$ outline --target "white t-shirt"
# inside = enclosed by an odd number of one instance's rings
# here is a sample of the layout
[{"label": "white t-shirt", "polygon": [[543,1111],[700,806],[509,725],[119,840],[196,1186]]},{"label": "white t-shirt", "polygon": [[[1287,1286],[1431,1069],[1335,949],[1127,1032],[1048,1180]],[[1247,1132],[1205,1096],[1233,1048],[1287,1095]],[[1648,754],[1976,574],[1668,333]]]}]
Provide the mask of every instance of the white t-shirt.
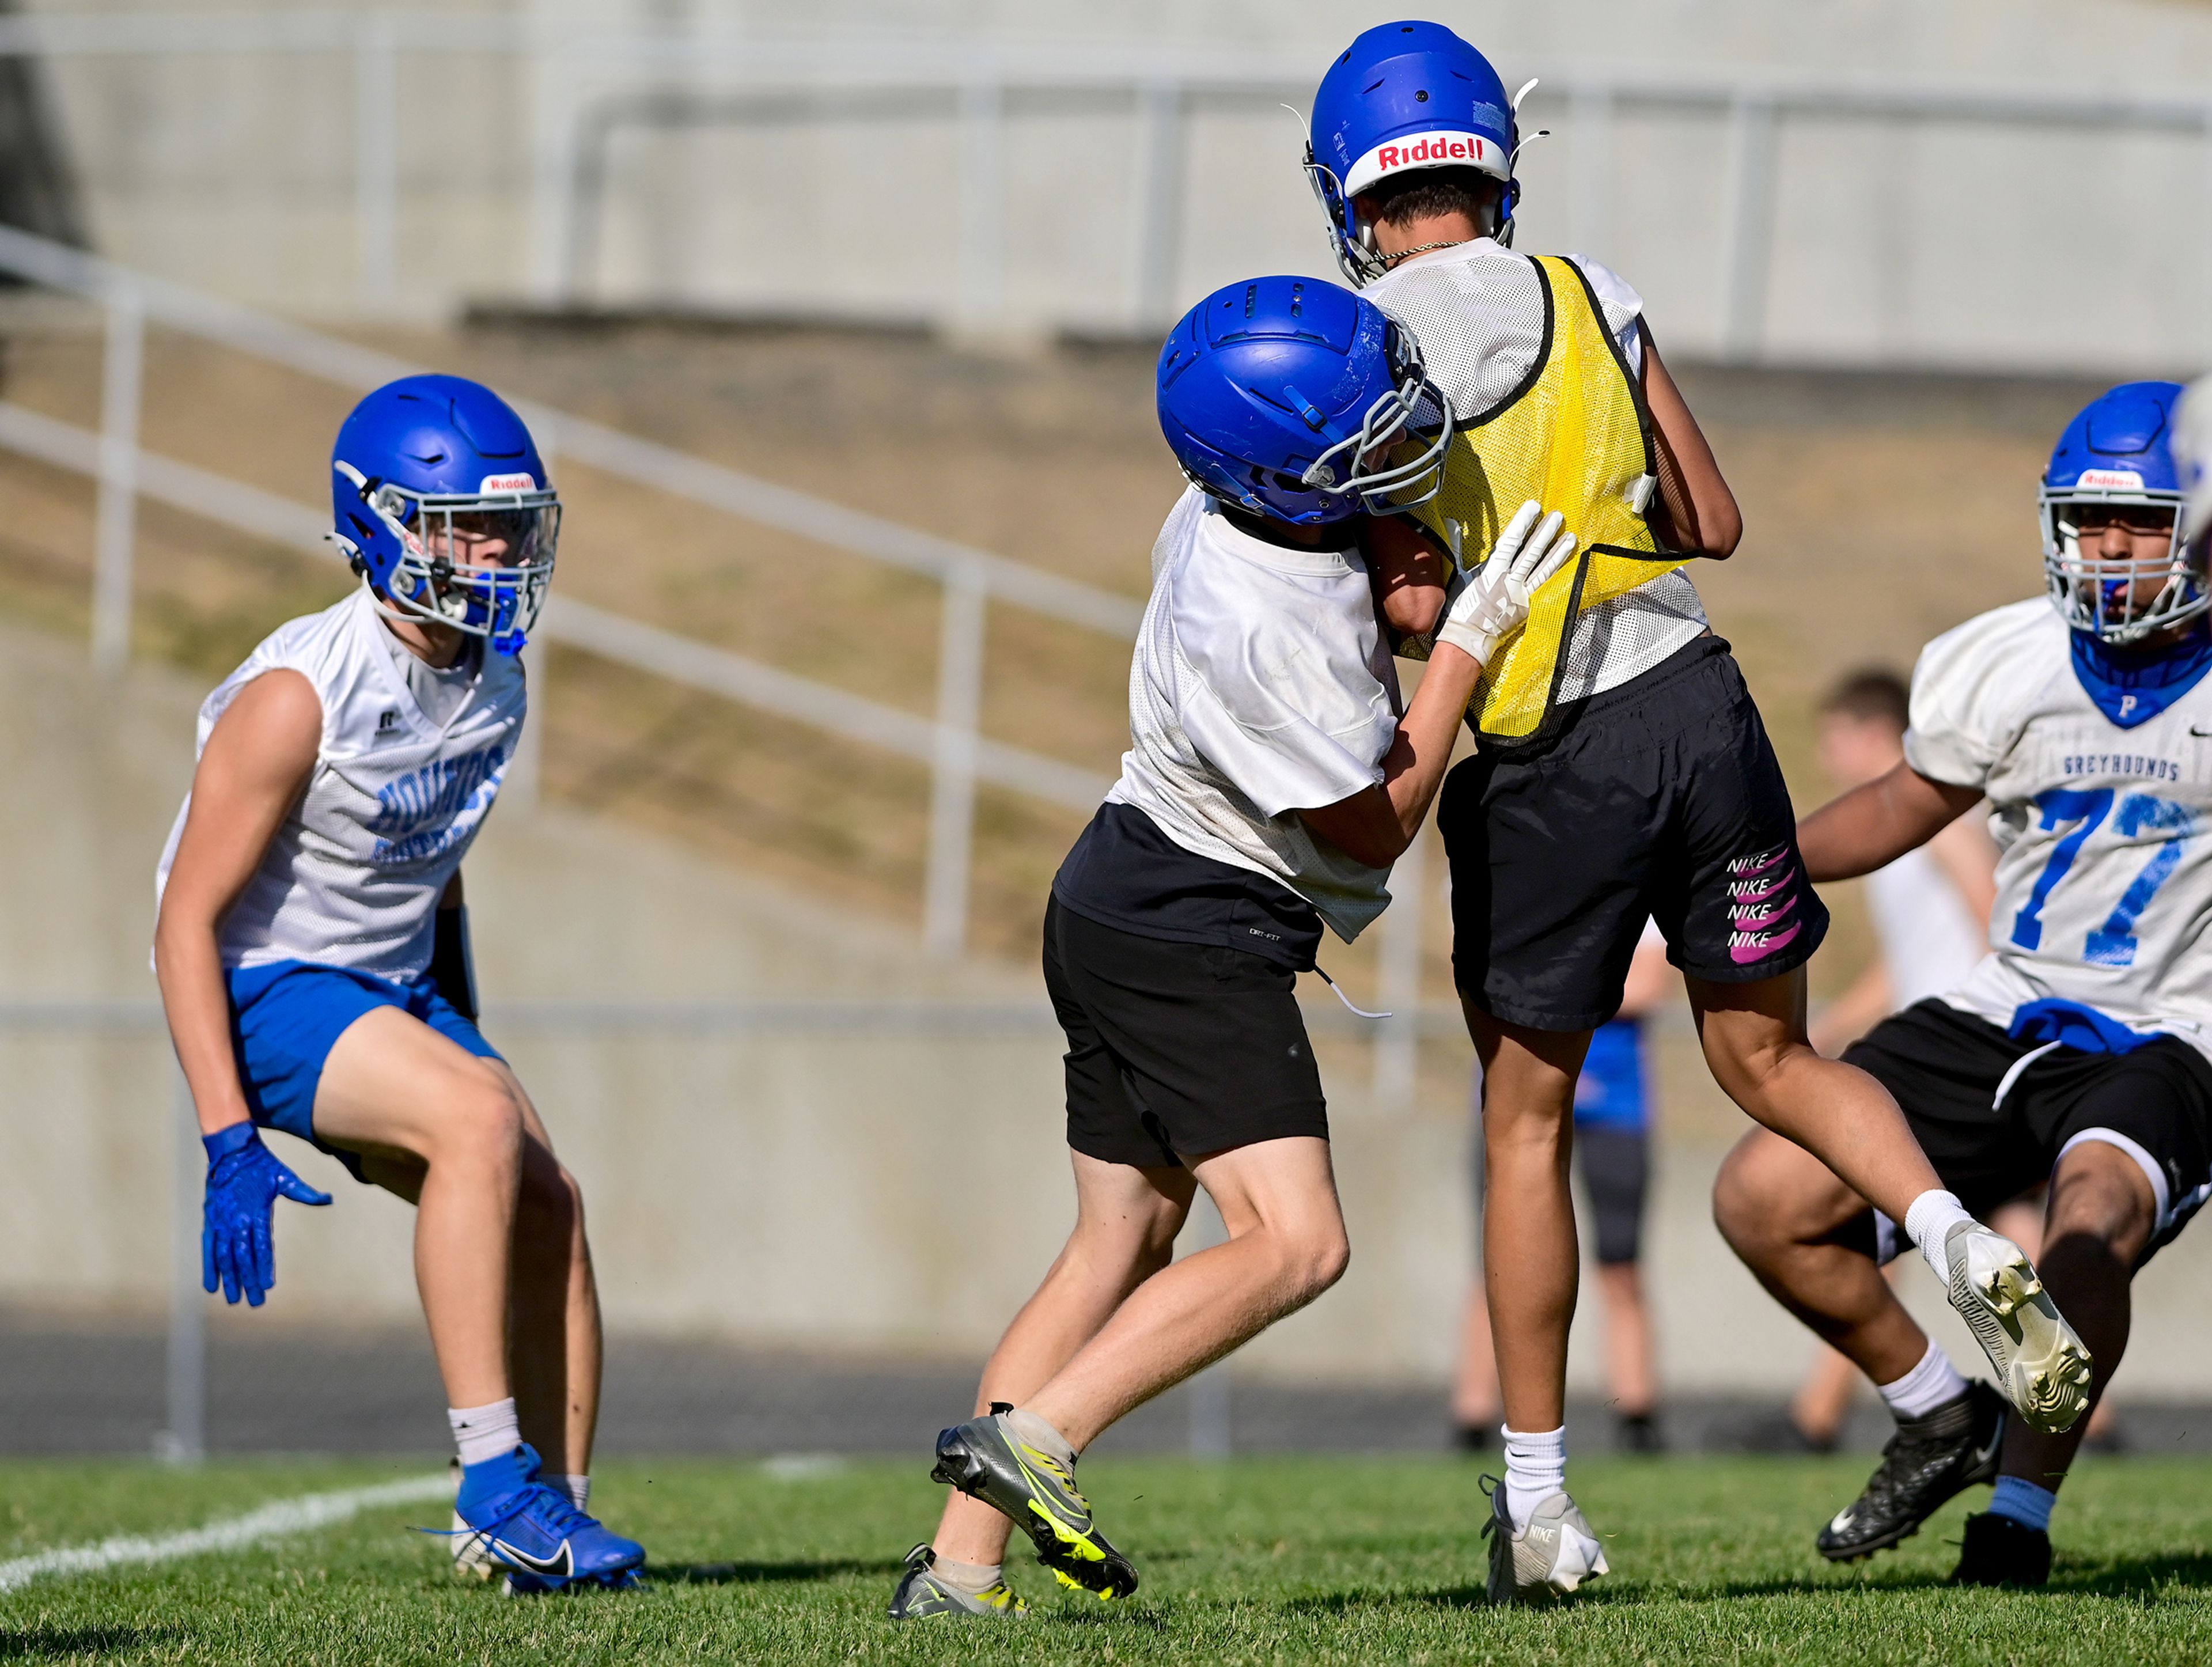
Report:
[{"label": "white t-shirt", "polygon": [[1940,861],[1925,847],[1915,849],[1867,877],[1867,898],[1890,988],[1893,1008],[1900,1010],[1923,1000],[1943,995],[1961,985],[1978,964],[1987,947],[1987,933]]},{"label": "white t-shirt", "polygon": [[1108,800],[1138,807],[1182,849],[1274,879],[1307,900],[1332,929],[1348,942],[1389,904],[1388,870],[1363,865],[1314,835],[1296,812],[1334,804],[1382,782],[1382,763],[1394,740],[1402,706],[1394,664],[1379,624],[1364,562],[1357,551],[1287,550],[1235,528],[1212,498],[1191,488],[1172,509],[1153,549],[1153,587],[1131,665],[1131,745]]},{"label": "white t-shirt", "polygon": [[[198,745],[203,751],[216,723],[246,684],[270,670],[290,669],[305,676],[322,703],[322,738],[303,795],[271,840],[258,869],[221,924],[219,947],[227,969],[294,960],[349,968],[403,982],[428,970],[437,905],[493,804],[526,717],[526,681],[517,658],[484,653],[464,698],[438,722],[424,713],[392,651],[394,642],[365,587],[328,610],[290,621],[270,636],[202,704]],[[157,895],[165,885],[190,806],[189,795],[178,814],[156,873]]]},{"label": "white t-shirt", "polygon": [[2124,730],[2108,718],[2081,686],[2072,665],[2068,628],[2045,599],[2030,599],[1991,611],[1939,637],[1923,651],[1914,675],[1905,756],[1914,770],[1932,779],[1985,792],[1994,805],[1990,827],[2001,849],[1987,956],[1946,1001],[2003,1027],[2024,1002],[2054,997],[2083,1004],[2138,1029],[2170,1031],[2212,1053],[2212,840],[2199,836],[2212,828],[2212,678],[2199,684],[2150,720]]},{"label": "white t-shirt", "polygon": [[[1363,294],[1413,334],[1430,377],[1451,405],[1455,421],[1463,428],[1497,407],[1520,387],[1536,362],[1546,337],[1542,280],[1534,262],[1486,237],[1413,258],[1367,287]],[[1656,666],[1707,630],[1707,620],[1692,580],[1679,568],[1582,612],[1575,624],[1559,699],[1576,700],[1618,686]],[[1607,329],[1620,344],[1632,377],[1642,374],[1641,298],[1622,278],[1593,259],[1569,255],[1589,281]]]}]

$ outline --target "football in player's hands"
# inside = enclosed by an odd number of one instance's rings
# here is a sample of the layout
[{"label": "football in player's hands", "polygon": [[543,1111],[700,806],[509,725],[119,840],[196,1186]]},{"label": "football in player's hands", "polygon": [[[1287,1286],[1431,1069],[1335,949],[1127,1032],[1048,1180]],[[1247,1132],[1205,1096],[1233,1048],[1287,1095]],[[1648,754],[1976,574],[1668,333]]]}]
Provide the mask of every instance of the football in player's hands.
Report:
[{"label": "football in player's hands", "polygon": [[1571,558],[1578,543],[1574,535],[1563,532],[1563,516],[1556,511],[1546,515],[1536,502],[1526,502],[1504,529],[1482,567],[1454,601],[1435,641],[1455,646],[1480,662],[1486,663],[1500,638],[1526,620],[1533,595]]}]

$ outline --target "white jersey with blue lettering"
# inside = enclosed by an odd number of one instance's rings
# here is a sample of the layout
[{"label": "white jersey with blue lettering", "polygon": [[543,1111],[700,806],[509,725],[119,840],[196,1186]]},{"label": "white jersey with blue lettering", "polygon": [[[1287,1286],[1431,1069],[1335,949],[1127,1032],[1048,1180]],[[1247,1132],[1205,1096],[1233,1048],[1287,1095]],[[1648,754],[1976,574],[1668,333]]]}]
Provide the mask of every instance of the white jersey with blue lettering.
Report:
[{"label": "white jersey with blue lettering", "polygon": [[2212,678],[2142,721],[2123,728],[2083,689],[2072,662],[2069,628],[2044,599],[1997,608],[1939,637],[1923,652],[1913,678],[1905,757],[1923,776],[1985,792],[1993,805],[1990,825],[2001,849],[1988,955],[1946,1001],[2003,1028],[2023,1003],[2051,997],[2083,1004],[2140,1030],[2171,1032],[2212,1055]]},{"label": "white jersey with blue lettering", "polygon": [[[323,706],[321,744],[302,795],[270,843],[259,867],[220,926],[220,954],[228,969],[296,960],[352,969],[403,982],[422,974],[431,960],[434,910],[492,806],[526,718],[526,678],[515,657],[485,653],[466,694],[440,722],[425,714],[367,587],[327,610],[289,622],[267,638],[202,704],[198,739],[202,751],[216,723],[245,685],[270,671],[289,669],[307,678]],[[165,885],[191,803],[188,796],[175,821],[157,873],[157,893]]]}]

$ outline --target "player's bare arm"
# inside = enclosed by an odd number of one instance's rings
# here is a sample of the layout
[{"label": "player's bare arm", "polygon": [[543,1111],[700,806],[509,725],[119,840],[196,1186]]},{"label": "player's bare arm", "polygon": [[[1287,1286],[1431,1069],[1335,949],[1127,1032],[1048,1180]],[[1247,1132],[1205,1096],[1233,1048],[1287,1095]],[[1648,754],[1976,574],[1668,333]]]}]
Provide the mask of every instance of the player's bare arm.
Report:
[{"label": "player's bare arm", "polygon": [[1800,850],[1808,875],[1816,883],[1856,878],[1879,869],[1911,850],[1929,843],[1938,833],[1982,800],[1981,789],[1934,781],[1902,761],[1885,775],[1837,798],[1798,824]]},{"label": "player's bare arm", "polygon": [[1743,531],[1741,511],[1705,437],[1662,361],[1647,323],[1639,322],[1643,348],[1643,381],[1658,465],[1660,521],[1671,549],[1693,551],[1708,559],[1723,560],[1735,553]]},{"label": "player's bare arm", "polygon": [[1378,611],[1389,627],[1402,636],[1424,636],[1438,624],[1447,602],[1451,566],[1449,559],[1416,520],[1406,516],[1366,517],[1360,534]]},{"label": "player's bare arm", "polygon": [[1413,843],[1443,782],[1462,719],[1491,650],[1501,636],[1527,617],[1530,595],[1571,559],[1577,541],[1562,531],[1557,513],[1539,521],[1539,505],[1526,503],[1500,536],[1481,573],[1461,594],[1441,628],[1425,674],[1382,764],[1383,782],[1332,805],[1298,812],[1309,827],[1369,867],[1387,867]]},{"label": "player's bare arm", "polygon": [[162,898],[155,934],[155,966],[166,1013],[204,1135],[213,1134],[249,1117],[233,1050],[230,1007],[217,940],[217,927],[260,864],[270,841],[297,800],[316,760],[322,719],[321,705],[307,680],[298,672],[277,669],[252,682],[215,724],[194,775],[190,810]]}]

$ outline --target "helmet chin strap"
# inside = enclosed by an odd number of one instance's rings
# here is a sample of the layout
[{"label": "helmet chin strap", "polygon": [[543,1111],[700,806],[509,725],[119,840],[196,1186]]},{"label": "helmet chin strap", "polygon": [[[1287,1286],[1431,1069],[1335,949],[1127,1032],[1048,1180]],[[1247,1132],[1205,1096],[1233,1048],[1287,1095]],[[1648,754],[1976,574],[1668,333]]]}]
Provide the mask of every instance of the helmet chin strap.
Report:
[{"label": "helmet chin strap", "polygon": [[1389,253],[1378,253],[1378,257],[1387,267],[1394,267],[1398,263],[1416,255],[1441,249],[1462,246],[1491,234],[1486,232],[1474,238],[1451,239],[1417,245]]}]

